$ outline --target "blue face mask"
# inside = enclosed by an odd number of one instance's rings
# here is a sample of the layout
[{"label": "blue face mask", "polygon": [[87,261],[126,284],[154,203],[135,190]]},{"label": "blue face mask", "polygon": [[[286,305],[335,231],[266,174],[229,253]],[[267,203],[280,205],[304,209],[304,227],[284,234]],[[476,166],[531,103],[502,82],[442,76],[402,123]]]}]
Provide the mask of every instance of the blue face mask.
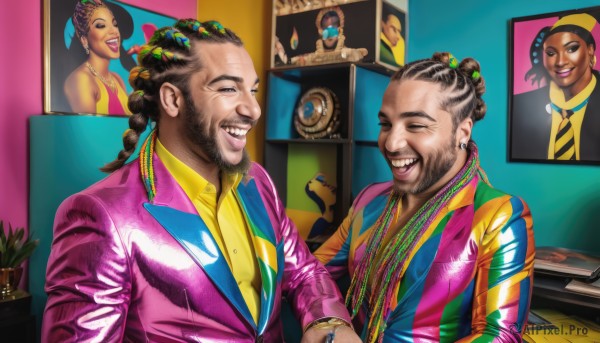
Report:
[{"label": "blue face mask", "polygon": [[323,40],[330,38],[334,38],[339,36],[339,29],[336,27],[329,25],[331,26],[329,26],[323,30],[322,35]]}]

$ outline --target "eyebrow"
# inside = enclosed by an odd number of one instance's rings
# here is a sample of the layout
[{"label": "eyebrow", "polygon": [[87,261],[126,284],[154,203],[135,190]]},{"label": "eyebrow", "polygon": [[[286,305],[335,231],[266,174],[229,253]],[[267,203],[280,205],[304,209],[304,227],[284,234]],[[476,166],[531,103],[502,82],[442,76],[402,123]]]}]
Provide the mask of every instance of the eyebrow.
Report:
[{"label": "eyebrow", "polygon": [[[407,111],[409,112],[404,112],[400,113],[399,117],[402,118],[410,118],[415,117],[424,118],[429,120],[433,122],[437,122],[438,121],[426,113],[421,111]],[[388,115],[383,112],[380,111],[378,115],[379,118],[383,117],[388,119]]]},{"label": "eyebrow", "polygon": [[97,21],[101,20],[102,21],[107,21],[103,18],[96,18],[92,23],[92,24],[96,22]]},{"label": "eyebrow", "polygon": [[[580,42],[576,40],[572,40],[572,41],[567,42],[563,44],[562,43],[562,47],[566,47],[575,43],[576,44],[580,44]],[[548,49],[554,49],[556,48],[552,45],[551,45],[546,48]]]},{"label": "eyebrow", "polygon": [[[235,76],[229,75],[220,75],[209,82],[209,85],[220,82],[221,81],[227,80],[232,81],[238,83],[243,83],[243,78]],[[255,85],[259,83],[259,78],[257,78],[254,83]]]}]

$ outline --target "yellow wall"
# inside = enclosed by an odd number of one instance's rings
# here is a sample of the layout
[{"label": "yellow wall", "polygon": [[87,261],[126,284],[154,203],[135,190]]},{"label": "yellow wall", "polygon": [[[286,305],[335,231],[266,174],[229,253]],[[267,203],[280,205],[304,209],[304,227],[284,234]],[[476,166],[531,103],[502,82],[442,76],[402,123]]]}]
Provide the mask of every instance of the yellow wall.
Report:
[{"label": "yellow wall", "polygon": [[259,89],[258,100],[264,113],[257,126],[250,135],[248,140],[247,149],[252,159],[260,163],[263,161],[264,141],[264,119],[267,77],[266,70],[269,66],[272,0],[198,0],[198,17],[199,21],[214,20],[221,22],[224,26],[233,30],[243,41],[254,62],[256,70],[261,81]]}]

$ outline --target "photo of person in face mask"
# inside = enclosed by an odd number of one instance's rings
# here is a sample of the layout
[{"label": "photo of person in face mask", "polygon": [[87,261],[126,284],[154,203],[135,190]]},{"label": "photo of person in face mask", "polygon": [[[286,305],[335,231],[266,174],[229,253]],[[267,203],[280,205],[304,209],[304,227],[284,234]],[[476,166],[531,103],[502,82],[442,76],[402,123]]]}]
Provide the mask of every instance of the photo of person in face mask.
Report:
[{"label": "photo of person in face mask", "polygon": [[344,23],[345,19],[344,14],[339,6],[321,9],[318,13],[315,23],[317,27],[320,37],[316,42],[316,51],[291,58],[291,65],[308,65],[343,62],[357,62],[362,60],[368,53],[367,48],[350,48],[345,46]]}]

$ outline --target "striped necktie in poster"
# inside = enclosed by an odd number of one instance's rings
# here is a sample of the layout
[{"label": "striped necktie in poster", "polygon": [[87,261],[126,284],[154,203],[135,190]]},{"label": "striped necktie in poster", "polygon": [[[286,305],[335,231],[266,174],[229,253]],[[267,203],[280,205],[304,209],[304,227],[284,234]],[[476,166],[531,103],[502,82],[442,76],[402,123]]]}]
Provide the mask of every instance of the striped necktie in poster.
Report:
[{"label": "striped necktie in poster", "polygon": [[568,110],[562,109],[561,114],[563,118],[559,125],[555,140],[554,151],[554,156],[556,160],[575,160],[575,155],[574,132],[572,125],[569,119],[574,113],[572,110]]}]

